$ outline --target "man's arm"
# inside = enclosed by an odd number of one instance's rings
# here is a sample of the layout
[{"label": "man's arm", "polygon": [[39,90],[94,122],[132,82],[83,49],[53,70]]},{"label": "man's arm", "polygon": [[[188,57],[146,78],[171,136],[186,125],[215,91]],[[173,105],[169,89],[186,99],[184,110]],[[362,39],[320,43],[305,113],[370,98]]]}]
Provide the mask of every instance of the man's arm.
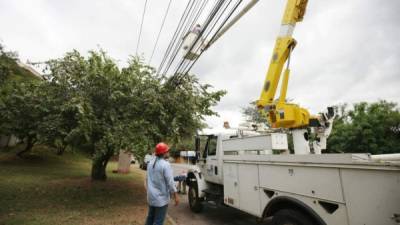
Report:
[{"label": "man's arm", "polygon": [[173,205],[177,206],[179,203],[179,198],[177,192],[175,192],[173,193],[175,204]]}]

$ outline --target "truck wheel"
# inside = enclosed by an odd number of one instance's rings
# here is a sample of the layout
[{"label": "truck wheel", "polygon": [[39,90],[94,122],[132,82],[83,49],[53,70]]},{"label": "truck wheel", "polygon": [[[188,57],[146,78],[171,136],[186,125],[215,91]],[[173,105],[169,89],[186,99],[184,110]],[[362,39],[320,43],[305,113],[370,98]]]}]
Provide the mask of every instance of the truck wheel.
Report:
[{"label": "truck wheel", "polygon": [[274,215],[272,219],[272,225],[314,225],[308,217],[302,213],[298,211],[290,209],[282,209],[284,210],[280,210],[276,213]]},{"label": "truck wheel", "polygon": [[199,197],[197,187],[194,187],[192,184],[191,186],[190,184],[188,193],[189,205],[192,212],[198,213],[202,211],[203,207],[201,199]]}]

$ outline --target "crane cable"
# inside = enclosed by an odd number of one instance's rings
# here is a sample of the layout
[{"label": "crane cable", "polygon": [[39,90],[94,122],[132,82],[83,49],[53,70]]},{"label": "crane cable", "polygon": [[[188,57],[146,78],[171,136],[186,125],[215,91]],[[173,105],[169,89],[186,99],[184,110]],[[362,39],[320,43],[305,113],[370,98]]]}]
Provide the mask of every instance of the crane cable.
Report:
[{"label": "crane cable", "polygon": [[172,0],[170,0],[167,7],[166,11],[164,15],[160,29],[157,36],[156,41],[154,46],[150,57],[148,63],[149,66],[151,62],[155,52],[160,36],[166,20],[167,16],[169,12],[170,7]]},{"label": "crane cable", "polygon": [[138,54],[139,46],[141,38],[142,30],[145,16],[147,4],[148,1],[146,0],[145,1],[144,7],[142,15],[141,24],[140,26],[138,39],[136,49],[136,57]]}]

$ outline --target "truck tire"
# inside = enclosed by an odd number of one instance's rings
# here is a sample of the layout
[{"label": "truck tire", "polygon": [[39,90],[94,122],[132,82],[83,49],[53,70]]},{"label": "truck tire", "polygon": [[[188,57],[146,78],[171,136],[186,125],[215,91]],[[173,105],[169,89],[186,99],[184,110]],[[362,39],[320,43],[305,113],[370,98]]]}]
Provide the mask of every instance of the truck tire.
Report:
[{"label": "truck tire", "polygon": [[193,211],[195,213],[199,213],[202,211],[203,207],[202,201],[199,197],[197,187],[194,185],[190,185],[189,187],[188,196],[189,204],[191,211]]},{"label": "truck tire", "polygon": [[289,209],[282,209],[284,210],[280,210],[274,214],[272,220],[271,224],[274,225],[314,225],[310,219],[307,216],[300,212],[295,210]]}]

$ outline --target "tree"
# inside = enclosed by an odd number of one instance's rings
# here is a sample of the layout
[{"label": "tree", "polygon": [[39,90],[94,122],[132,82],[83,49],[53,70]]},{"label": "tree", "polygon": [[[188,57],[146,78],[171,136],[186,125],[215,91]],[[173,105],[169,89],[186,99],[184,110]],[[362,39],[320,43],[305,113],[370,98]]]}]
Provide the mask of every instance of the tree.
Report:
[{"label": "tree", "polygon": [[242,108],[242,113],[245,117],[247,122],[249,122],[261,124],[268,124],[267,118],[260,113],[256,106],[256,102],[254,101],[249,103],[251,104],[250,105],[246,107]]},{"label": "tree", "polygon": [[6,85],[12,81],[22,82],[38,80],[38,78],[30,71],[22,67],[18,64],[19,58],[18,60],[18,55],[16,52],[10,51],[6,51],[3,45],[0,42],[0,89],[4,89]]},{"label": "tree", "polygon": [[78,128],[78,120],[79,110],[78,105],[74,98],[71,98],[71,93],[62,89],[63,87],[52,82],[43,82],[40,86],[41,100],[42,98],[41,105],[47,109],[47,112],[39,125],[38,134],[41,143],[51,147],[55,148],[58,155],[62,155],[67,147],[67,146],[72,144],[75,140],[80,138],[75,134],[79,133]]},{"label": "tree", "polygon": [[16,67],[17,54],[14,52],[5,51],[4,47],[0,42],[0,85],[3,86],[2,83],[3,85],[8,78],[12,75],[14,71],[12,70],[16,70],[17,66]]},{"label": "tree", "polygon": [[363,102],[355,104],[351,109],[347,109],[347,105],[342,105],[340,108],[340,115],[335,119],[332,133],[328,140],[328,152],[364,153],[365,152],[375,154],[396,153],[400,153],[400,112],[396,103],[388,102],[383,100],[375,103],[369,103]]},{"label": "tree", "polygon": [[6,51],[0,43],[0,134],[7,135],[14,135],[26,143],[25,149],[16,154],[21,157],[22,157],[24,153],[30,151],[38,139],[38,134],[39,126],[43,120],[43,116],[46,114],[47,110],[42,103],[42,97],[38,88],[43,82],[28,70],[19,66],[18,61],[18,56],[16,52]]},{"label": "tree", "polygon": [[14,82],[10,84],[11,85],[13,92],[3,93],[0,102],[0,129],[4,135],[14,135],[19,139],[25,141],[26,145],[25,149],[16,154],[22,158],[23,154],[31,150],[33,146],[38,140],[38,135],[39,125],[41,124],[42,120],[46,114],[46,110],[41,103],[41,98],[37,88],[39,84],[35,82],[20,82],[18,83]]},{"label": "tree", "polygon": [[120,70],[112,59],[108,57],[104,51],[90,51],[88,57],[82,57],[78,51],[68,52],[62,59],[48,61],[50,83],[59,92],[53,96],[61,96],[64,100],[58,102],[66,109],[70,109],[70,118],[76,119],[76,127],[67,129],[67,136],[72,138],[66,138],[71,146],[88,146],[93,157],[92,172],[92,178],[96,180],[106,180],[106,167],[111,156],[122,150],[132,150],[140,154],[146,152],[159,141],[175,142],[182,137],[192,135],[195,130],[200,127],[203,116],[216,114],[210,109],[224,95],[223,91],[212,92],[209,85],[201,85],[194,76],[181,76],[179,86],[167,78],[156,74],[154,69],[143,64],[141,60],[137,58],[129,59],[127,67]]}]

